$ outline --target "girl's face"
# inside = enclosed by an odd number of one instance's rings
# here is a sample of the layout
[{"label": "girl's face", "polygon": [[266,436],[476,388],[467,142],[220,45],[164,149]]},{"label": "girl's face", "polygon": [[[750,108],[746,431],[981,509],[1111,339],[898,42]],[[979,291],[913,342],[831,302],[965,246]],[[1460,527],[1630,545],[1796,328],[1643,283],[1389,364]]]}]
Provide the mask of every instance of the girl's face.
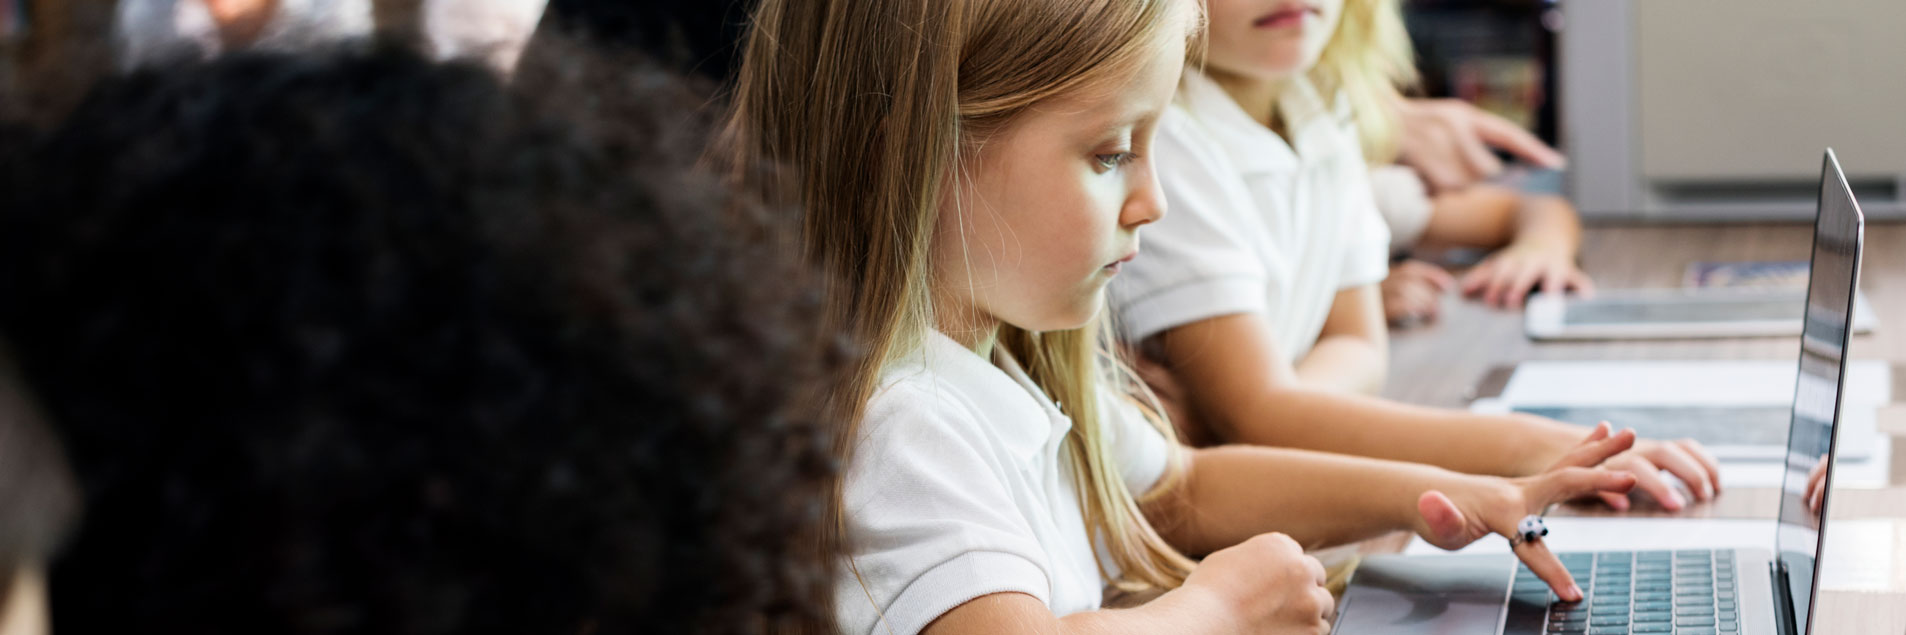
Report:
[{"label": "girl's face", "polygon": [[1137,228],[1160,218],[1166,211],[1149,153],[1157,122],[1171,100],[1184,63],[1183,29],[1166,28],[1153,54],[1134,75],[1051,100],[1024,113],[969,151],[943,205],[933,240],[933,291],[941,308],[941,329],[984,328],[993,320],[1031,331],[1072,329],[1087,323],[1103,304],[1104,287],[1139,250]]},{"label": "girl's face", "polygon": [[1207,0],[1207,64],[1216,70],[1233,75],[1264,80],[1282,80],[1306,71],[1315,64],[1340,21],[1345,0]]}]

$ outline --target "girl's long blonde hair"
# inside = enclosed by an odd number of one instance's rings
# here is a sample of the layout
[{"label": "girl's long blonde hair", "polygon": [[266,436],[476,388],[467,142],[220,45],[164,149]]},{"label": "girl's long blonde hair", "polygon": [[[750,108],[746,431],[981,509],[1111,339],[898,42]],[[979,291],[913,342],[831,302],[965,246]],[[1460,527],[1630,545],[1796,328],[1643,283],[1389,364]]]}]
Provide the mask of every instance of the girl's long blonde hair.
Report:
[{"label": "girl's long blonde hair", "polygon": [[1403,21],[1399,0],[1346,0],[1337,29],[1321,53],[1318,61],[1309,72],[1309,77],[1323,95],[1342,94],[1348,101],[1357,122],[1366,161],[1374,165],[1388,164],[1396,160],[1401,126],[1395,108],[1403,89],[1414,85],[1418,78],[1414,63],[1414,50]]},{"label": "girl's long blonde hair", "polygon": [[[1037,103],[1134,73],[1168,34],[1175,0],[764,0],[755,13],[723,142],[739,179],[805,211],[802,241],[807,255],[829,275],[827,325],[857,342],[864,354],[850,381],[828,397],[826,408],[838,425],[837,455],[849,461],[859,422],[886,365],[920,348],[933,322],[929,254],[940,203],[979,142]],[[1004,326],[998,341],[1074,422],[1067,446],[1086,524],[1119,567],[1121,587],[1176,587],[1193,566],[1146,523],[1122,479],[1102,433],[1099,390],[1110,379],[1106,331],[1096,325],[1073,331],[1034,333]],[[837,489],[832,529],[819,547],[838,553],[844,545]],[[791,172],[755,169],[764,162],[792,168]]]}]

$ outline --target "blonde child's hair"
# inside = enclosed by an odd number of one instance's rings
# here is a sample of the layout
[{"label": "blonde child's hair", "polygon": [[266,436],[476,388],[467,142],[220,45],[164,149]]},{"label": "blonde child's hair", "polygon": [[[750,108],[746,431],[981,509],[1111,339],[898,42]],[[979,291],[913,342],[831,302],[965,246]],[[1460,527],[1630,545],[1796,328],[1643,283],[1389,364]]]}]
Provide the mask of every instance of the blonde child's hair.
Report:
[{"label": "blonde child's hair", "polygon": [[[826,409],[838,423],[837,456],[848,462],[860,420],[886,366],[921,348],[934,321],[929,253],[939,207],[979,144],[1033,106],[1084,88],[1103,86],[1136,73],[1173,24],[1174,0],[764,0],[755,13],[723,142],[739,180],[804,210],[802,243],[809,258],[831,277],[825,292],[830,328],[857,342],[864,354],[851,379],[827,398]],[[997,344],[1011,354],[1074,422],[1067,446],[1087,528],[1108,550],[1125,588],[1175,587],[1193,566],[1147,524],[1113,460],[1104,434],[1099,390],[1117,379],[1106,330],[1096,323],[1078,330],[1038,333],[1003,326]],[[837,487],[830,531],[819,548],[837,550],[845,545]],[[784,171],[756,169],[763,161],[800,171],[797,178]]]},{"label": "blonde child's hair", "polygon": [[1414,85],[1418,78],[1415,68],[1413,47],[1403,21],[1399,0],[1345,0],[1343,12],[1336,30],[1308,75],[1323,95],[1342,94],[1347,100],[1357,121],[1365,160],[1373,165],[1393,163],[1397,156],[1401,125],[1395,108],[1403,89]]}]

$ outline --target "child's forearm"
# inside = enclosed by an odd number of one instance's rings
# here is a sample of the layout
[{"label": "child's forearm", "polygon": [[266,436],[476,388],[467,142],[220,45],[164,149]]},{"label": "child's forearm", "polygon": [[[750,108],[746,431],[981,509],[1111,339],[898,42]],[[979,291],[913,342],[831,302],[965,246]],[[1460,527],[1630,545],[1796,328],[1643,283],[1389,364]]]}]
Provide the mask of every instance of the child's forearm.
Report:
[{"label": "child's forearm", "polygon": [[1313,347],[1294,367],[1297,379],[1304,384],[1328,391],[1373,395],[1381,392],[1388,370],[1388,333],[1383,311],[1381,295],[1377,285],[1369,284],[1341,290],[1334,296],[1332,307]]},{"label": "child's forearm", "polygon": [[1565,253],[1573,257],[1579,249],[1582,233],[1579,217],[1571,205],[1563,198],[1552,196],[1528,196],[1520,208],[1514,241],[1516,245],[1533,246]]},{"label": "child's forearm", "polygon": [[1387,372],[1387,352],[1367,339],[1350,336],[1322,337],[1295,367],[1298,380],[1307,386],[1318,390],[1353,394],[1374,395],[1382,391]]},{"label": "child's forearm", "polygon": [[1226,426],[1233,431],[1232,441],[1354,455],[1432,465],[1462,473],[1514,476],[1538,473],[1588,434],[1587,429],[1528,416],[1478,414],[1457,410],[1430,408],[1357,395],[1337,394],[1301,388],[1264,391],[1256,400],[1239,404],[1242,408],[1232,417],[1249,417]]},{"label": "child's forearm", "polygon": [[1284,532],[1308,548],[1342,544],[1402,529],[1415,529],[1419,519],[1415,504],[1422,493],[1459,475],[1431,466],[1298,450],[1249,446],[1224,446],[1190,451],[1185,473],[1173,491],[1146,504],[1146,516],[1170,543],[1191,555],[1209,553],[1266,532]]},{"label": "child's forearm", "polygon": [[1239,623],[1224,603],[1201,588],[1183,587],[1169,592],[1141,606],[1127,609],[1103,609],[1056,617],[1046,605],[1031,596],[1017,593],[1000,593],[976,598],[951,610],[937,619],[923,631],[923,635],[1147,635],[1155,633],[1220,634],[1240,632]]},{"label": "child's forearm", "polygon": [[1063,635],[1147,635],[1155,633],[1221,634],[1240,632],[1240,625],[1224,604],[1203,590],[1195,587],[1180,587],[1136,608],[1101,610],[1070,615],[1061,619],[1059,633]]}]

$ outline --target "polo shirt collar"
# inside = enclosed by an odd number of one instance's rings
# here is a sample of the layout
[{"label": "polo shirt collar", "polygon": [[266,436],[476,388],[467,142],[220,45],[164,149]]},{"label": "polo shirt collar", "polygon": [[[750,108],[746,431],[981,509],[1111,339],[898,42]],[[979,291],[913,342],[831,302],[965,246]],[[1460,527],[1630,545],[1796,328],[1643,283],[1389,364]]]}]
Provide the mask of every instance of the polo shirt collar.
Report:
[{"label": "polo shirt collar", "polygon": [[1340,100],[1335,106],[1327,106],[1312,82],[1303,76],[1295,79],[1279,94],[1278,107],[1294,140],[1289,142],[1249,115],[1213,79],[1194,69],[1187,69],[1179,103],[1192,118],[1201,124],[1236,167],[1246,173],[1297,171],[1307,158],[1332,148],[1340,147],[1342,130],[1340,121],[1348,116],[1347,105]]},{"label": "polo shirt collar", "polygon": [[[937,330],[930,330],[923,347],[924,365],[928,370],[959,389],[981,413],[986,422],[1014,454],[1027,461],[1055,452],[1063,438],[1070,430],[1071,422],[1051,399],[1031,381],[1016,360],[999,347],[994,348],[995,361],[989,361]],[[1037,426],[1037,420],[1029,420],[1028,413],[1042,413],[1045,426]]]}]

